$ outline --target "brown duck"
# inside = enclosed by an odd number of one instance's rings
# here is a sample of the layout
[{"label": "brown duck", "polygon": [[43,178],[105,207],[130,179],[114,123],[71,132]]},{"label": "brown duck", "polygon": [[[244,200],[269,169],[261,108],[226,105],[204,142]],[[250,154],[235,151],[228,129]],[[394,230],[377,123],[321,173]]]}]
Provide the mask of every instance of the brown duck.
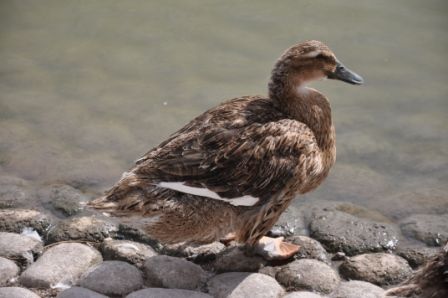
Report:
[{"label": "brown duck", "polygon": [[358,85],[364,82],[361,77],[343,66],[328,47],[321,42],[313,40],[298,44],[288,49],[275,64],[269,84],[269,96],[245,96],[229,100],[203,113],[139,159],[134,167],[124,174],[117,184],[102,197],[90,202],[91,206],[121,217],[138,217],[142,228],[149,236],[163,243],[206,243],[219,240],[233,240],[245,244],[267,258],[288,258],[297,252],[300,247],[282,241],[282,237],[270,238],[265,236],[295,197],[315,189],[325,178],[335,161],[335,131],[332,122],[330,103],[324,95],[306,85],[310,82],[324,78],[336,79]]}]

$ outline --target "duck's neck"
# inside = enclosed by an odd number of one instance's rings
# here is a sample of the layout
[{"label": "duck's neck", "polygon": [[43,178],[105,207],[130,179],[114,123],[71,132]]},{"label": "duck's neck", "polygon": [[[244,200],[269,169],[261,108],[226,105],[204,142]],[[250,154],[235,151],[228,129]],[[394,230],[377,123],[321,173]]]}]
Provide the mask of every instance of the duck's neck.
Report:
[{"label": "duck's neck", "polygon": [[314,89],[306,88],[306,82],[300,75],[292,75],[287,69],[283,69],[277,65],[272,74],[271,80],[269,83],[269,97],[273,100],[277,101],[280,110],[291,118],[299,121],[307,125],[313,132],[316,138],[319,147],[324,151],[333,150],[335,146],[335,137],[334,128],[332,124],[331,109],[329,102],[325,96]]}]

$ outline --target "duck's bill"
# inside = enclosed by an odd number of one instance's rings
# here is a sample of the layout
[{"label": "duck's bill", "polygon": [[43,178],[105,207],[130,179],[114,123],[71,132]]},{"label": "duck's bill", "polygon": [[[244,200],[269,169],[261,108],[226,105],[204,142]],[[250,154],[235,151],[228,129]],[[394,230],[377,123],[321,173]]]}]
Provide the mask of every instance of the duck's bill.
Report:
[{"label": "duck's bill", "polygon": [[344,66],[342,63],[338,62],[336,68],[334,72],[329,74],[328,77],[330,79],[334,79],[343,81],[352,84],[357,85],[361,85],[364,81],[362,77]]}]

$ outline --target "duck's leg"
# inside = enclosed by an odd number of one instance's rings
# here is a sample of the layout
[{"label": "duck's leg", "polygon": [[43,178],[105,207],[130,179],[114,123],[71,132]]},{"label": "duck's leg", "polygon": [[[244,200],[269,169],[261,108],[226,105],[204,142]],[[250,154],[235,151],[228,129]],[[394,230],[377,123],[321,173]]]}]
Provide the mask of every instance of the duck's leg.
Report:
[{"label": "duck's leg", "polygon": [[295,255],[299,250],[300,246],[290,243],[283,241],[284,237],[273,238],[265,236],[262,236],[258,241],[253,247],[253,251],[257,254],[268,260],[282,260],[287,259]]}]

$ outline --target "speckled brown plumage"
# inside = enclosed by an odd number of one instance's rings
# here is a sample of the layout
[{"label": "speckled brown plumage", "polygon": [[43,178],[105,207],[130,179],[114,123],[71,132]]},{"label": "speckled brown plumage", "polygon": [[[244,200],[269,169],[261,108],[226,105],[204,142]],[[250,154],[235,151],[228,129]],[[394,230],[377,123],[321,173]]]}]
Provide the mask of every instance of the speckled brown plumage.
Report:
[{"label": "speckled brown plumage", "polygon": [[[254,244],[271,228],[296,195],[305,193],[317,187],[328,174],[335,161],[335,132],[332,123],[330,104],[326,97],[317,91],[305,86],[307,82],[332,75],[337,70],[338,62],[328,47],[317,41],[309,41],[289,48],[280,58],[274,67],[269,85],[269,97],[257,96],[246,96],[229,100],[203,113],[137,161],[135,166],[103,197],[92,202],[90,206],[108,211],[117,216],[141,216],[144,228],[149,235],[165,243],[182,242],[210,242],[233,234],[237,241]],[[187,186],[205,188],[229,200],[246,196],[258,197],[258,202],[252,206],[234,206],[226,202],[181,192],[156,186],[161,182],[182,182]]]}]

